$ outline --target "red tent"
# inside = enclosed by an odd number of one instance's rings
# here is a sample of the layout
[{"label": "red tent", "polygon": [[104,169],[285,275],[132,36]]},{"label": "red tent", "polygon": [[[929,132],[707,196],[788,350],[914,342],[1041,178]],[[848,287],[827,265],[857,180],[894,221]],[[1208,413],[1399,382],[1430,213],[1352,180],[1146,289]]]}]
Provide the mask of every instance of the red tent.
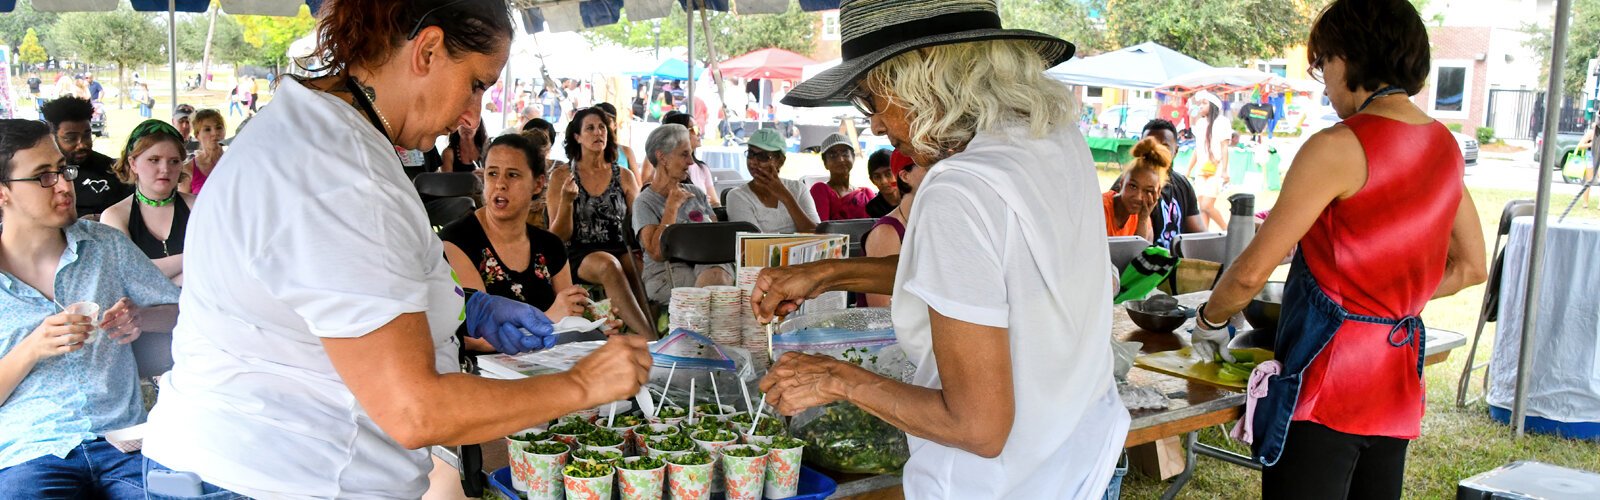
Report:
[{"label": "red tent", "polygon": [[793,52],[776,48],[768,48],[759,50],[721,62],[720,69],[725,77],[748,79],[797,80],[802,79],[802,70],[804,66],[817,64],[813,60]]}]

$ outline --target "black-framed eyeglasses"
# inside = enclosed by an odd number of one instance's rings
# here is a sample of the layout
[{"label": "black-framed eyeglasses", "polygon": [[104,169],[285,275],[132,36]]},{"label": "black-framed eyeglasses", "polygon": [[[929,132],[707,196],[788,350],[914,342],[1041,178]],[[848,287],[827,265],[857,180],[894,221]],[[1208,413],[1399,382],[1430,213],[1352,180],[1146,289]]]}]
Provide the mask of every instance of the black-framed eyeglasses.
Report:
[{"label": "black-framed eyeglasses", "polygon": [[849,100],[864,116],[869,118],[878,113],[872,95],[863,89],[859,88],[847,95]]},{"label": "black-framed eyeglasses", "polygon": [[411,40],[415,38],[425,26],[425,22],[431,15],[440,10],[463,2],[466,0],[455,0],[443,4],[424,12],[417,20],[415,25],[408,35],[406,39]]},{"label": "black-framed eyeglasses", "polygon": [[751,149],[746,151],[746,156],[748,160],[760,162],[773,162],[783,157],[782,152],[770,152]]},{"label": "black-framed eyeglasses", "polygon": [[1307,69],[1307,73],[1310,78],[1319,83],[1325,83],[1323,67],[1324,62],[1323,58],[1319,56],[1311,62]]},{"label": "black-framed eyeglasses", "polygon": [[0,183],[7,183],[25,181],[37,181],[42,188],[49,188],[54,186],[59,180],[64,179],[69,182],[76,180],[79,174],[79,168],[73,165],[69,165],[58,170],[41,172],[34,177],[26,178],[17,178],[0,180]]}]

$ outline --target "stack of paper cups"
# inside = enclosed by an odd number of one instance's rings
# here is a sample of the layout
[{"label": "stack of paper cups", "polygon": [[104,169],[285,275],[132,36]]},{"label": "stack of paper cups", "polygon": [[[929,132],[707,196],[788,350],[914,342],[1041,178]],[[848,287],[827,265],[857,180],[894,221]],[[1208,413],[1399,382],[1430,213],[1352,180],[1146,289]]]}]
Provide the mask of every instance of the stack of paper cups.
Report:
[{"label": "stack of paper cups", "polygon": [[742,319],[740,306],[741,302],[741,289],[731,286],[715,286],[706,288],[710,294],[710,322],[708,336],[716,343],[726,345],[740,345],[742,333]]},{"label": "stack of paper cups", "polygon": [[711,295],[709,291],[704,289],[691,287],[681,287],[672,289],[669,307],[669,330],[683,329],[699,333],[708,333],[711,319],[710,301]]}]

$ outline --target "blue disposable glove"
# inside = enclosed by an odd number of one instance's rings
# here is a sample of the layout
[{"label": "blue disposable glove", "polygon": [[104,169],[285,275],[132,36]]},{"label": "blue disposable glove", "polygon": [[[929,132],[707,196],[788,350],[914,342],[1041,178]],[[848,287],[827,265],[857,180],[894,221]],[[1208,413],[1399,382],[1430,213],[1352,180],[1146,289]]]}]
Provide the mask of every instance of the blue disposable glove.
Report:
[{"label": "blue disposable glove", "polygon": [[554,346],[556,339],[551,322],[540,310],[522,302],[481,292],[471,294],[467,300],[465,312],[465,325],[468,336],[485,340],[501,353],[512,354],[547,349]]}]

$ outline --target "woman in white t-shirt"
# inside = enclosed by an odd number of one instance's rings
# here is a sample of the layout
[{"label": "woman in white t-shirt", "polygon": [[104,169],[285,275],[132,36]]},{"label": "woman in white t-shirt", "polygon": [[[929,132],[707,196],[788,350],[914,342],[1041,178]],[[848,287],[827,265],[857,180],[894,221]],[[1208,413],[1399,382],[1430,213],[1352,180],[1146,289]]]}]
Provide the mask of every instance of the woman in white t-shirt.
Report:
[{"label": "woman in white t-shirt", "polygon": [[568,413],[634,395],[646,377],[650,358],[641,337],[615,337],[566,373],[512,381],[492,380],[459,373],[458,328],[506,353],[549,347],[553,342],[549,320],[527,304],[459,288],[416,192],[406,177],[395,149],[425,149],[441,135],[476,121],[484,90],[505,65],[513,28],[499,0],[329,0],[320,11],[318,56],[328,64],[312,70],[329,76],[307,80],[284,79],[273,102],[232,145],[189,220],[186,266],[190,271],[173,340],[174,368],[161,381],[161,398],[151,413],[143,448],[153,467],[195,473],[205,494],[231,492],[255,498],[418,498],[425,493],[432,464],[426,447],[481,443],[535,426]]},{"label": "woman in white t-shirt", "polygon": [[1222,114],[1220,97],[1206,91],[1200,91],[1190,98],[1189,112],[1194,134],[1194,151],[1185,175],[1194,180],[1197,200],[1201,212],[1208,224],[1213,223],[1225,232],[1228,220],[1217,205],[1228,181],[1228,151],[1233,130]]},{"label": "woman in white t-shirt", "polygon": [[[907,499],[1100,498],[1107,487],[1131,421],[1113,386],[1110,339],[1112,275],[1108,265],[1104,217],[1089,149],[1074,124],[1069,90],[1044,75],[1044,70],[1071,57],[1073,45],[1042,33],[1000,29],[993,2],[846,2],[840,19],[846,56],[841,64],[796,87],[785,103],[812,107],[847,98],[872,120],[872,128],[928,171],[917,190],[900,256],[836,261],[762,271],[752,298],[762,319],[795,311],[801,301],[830,289],[891,295],[896,338],[917,370],[908,384],[884,378],[845,361],[786,352],[761,383],[767,401],[785,415],[843,399],[907,432],[912,452],[902,477]],[[885,36],[914,30],[924,37]]]},{"label": "woman in white t-shirt", "polygon": [[747,142],[747,168],[752,177],[749,182],[731,189],[726,199],[729,220],[754,223],[764,233],[810,233],[815,231],[820,219],[813,200],[803,182],[779,177],[779,172],[786,161],[784,151],[784,140],[775,129],[758,129]]}]

